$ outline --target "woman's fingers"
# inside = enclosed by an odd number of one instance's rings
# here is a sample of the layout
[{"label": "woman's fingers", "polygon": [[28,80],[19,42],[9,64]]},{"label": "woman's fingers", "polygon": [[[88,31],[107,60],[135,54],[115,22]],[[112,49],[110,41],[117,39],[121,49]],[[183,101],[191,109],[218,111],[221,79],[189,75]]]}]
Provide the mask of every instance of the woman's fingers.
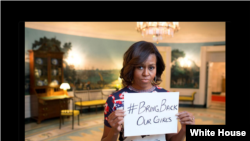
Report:
[{"label": "woman's fingers", "polygon": [[118,131],[121,131],[123,125],[122,125],[124,121],[124,119],[123,119],[119,121],[117,127]]},{"label": "woman's fingers", "polygon": [[125,115],[126,114],[117,113],[119,114],[114,114],[109,116],[108,119],[108,120],[112,121],[110,120],[114,120],[118,117],[124,117]]},{"label": "woman's fingers", "polygon": [[182,121],[193,121],[193,118],[191,116],[187,116],[189,117],[185,117],[178,120]]},{"label": "woman's fingers", "polygon": [[178,116],[179,117],[185,116],[189,113],[185,111],[181,112],[180,112],[177,114]]},{"label": "woman's fingers", "polygon": [[192,117],[192,114],[188,113],[183,113],[179,115],[178,118],[178,119],[182,119]]},{"label": "woman's fingers", "polygon": [[121,110],[117,110],[113,112],[109,115],[108,120],[108,121],[111,126],[112,127],[118,130],[119,132],[121,129],[121,123],[122,125],[124,121],[123,121],[125,114],[126,116],[125,111]]},{"label": "woman's fingers", "polygon": [[118,125],[122,125],[124,123],[124,119],[123,119],[119,121],[118,124]]},{"label": "woman's fingers", "polygon": [[122,118],[124,117],[118,117],[113,121],[115,124],[119,124],[117,123],[119,122],[124,119]]},{"label": "woman's fingers", "polygon": [[195,122],[195,121],[194,117],[185,117],[187,118],[180,119],[180,123],[183,124],[193,125]]},{"label": "woman's fingers", "polygon": [[108,120],[113,120],[118,117],[124,117],[125,115],[125,111],[121,110],[116,110],[116,111],[111,113],[108,117]]},{"label": "woman's fingers", "polygon": [[181,124],[192,125],[194,124],[194,122],[188,121],[183,121],[185,122],[180,122]]},{"label": "woman's fingers", "polygon": [[185,111],[183,112],[181,112],[176,115],[178,115],[177,119],[179,119],[179,121],[183,124],[194,124],[194,116],[191,114]]},{"label": "woman's fingers", "polygon": [[178,120],[181,122],[194,122],[194,117],[190,117],[192,116],[188,117],[185,117],[181,119]]},{"label": "woman's fingers", "polygon": [[181,119],[186,117],[193,116],[191,114],[185,111],[183,112],[178,113],[178,117],[176,118]]},{"label": "woman's fingers", "polygon": [[119,119],[117,118],[112,121],[108,123],[112,126],[110,127],[117,128],[118,124],[119,126],[119,121],[123,119]]},{"label": "woman's fingers", "polygon": [[115,128],[119,131],[121,131],[122,125],[124,121],[123,117],[118,117],[120,118],[116,118],[113,123],[114,126],[112,127]]}]

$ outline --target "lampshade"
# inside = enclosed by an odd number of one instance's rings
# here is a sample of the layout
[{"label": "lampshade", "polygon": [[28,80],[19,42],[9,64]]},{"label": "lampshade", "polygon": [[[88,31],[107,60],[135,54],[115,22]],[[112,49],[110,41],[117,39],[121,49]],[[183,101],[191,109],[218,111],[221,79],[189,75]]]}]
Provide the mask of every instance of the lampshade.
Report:
[{"label": "lampshade", "polygon": [[51,87],[57,87],[59,84],[57,80],[53,80],[49,85]]},{"label": "lampshade", "polygon": [[64,89],[65,90],[70,89],[70,87],[68,83],[63,83],[60,85],[60,89]]}]

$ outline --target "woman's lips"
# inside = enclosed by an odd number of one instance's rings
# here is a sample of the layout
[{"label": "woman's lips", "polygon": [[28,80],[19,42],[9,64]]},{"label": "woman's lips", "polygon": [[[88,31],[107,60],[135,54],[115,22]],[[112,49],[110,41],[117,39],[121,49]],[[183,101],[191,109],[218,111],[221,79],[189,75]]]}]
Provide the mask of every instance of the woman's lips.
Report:
[{"label": "woman's lips", "polygon": [[141,81],[145,83],[149,82],[149,79],[142,79]]}]

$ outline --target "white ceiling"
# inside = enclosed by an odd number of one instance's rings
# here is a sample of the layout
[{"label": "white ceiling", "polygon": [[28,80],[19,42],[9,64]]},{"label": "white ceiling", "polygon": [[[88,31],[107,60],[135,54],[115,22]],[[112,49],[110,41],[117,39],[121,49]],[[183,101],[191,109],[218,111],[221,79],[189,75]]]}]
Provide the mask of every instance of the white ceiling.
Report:
[{"label": "white ceiling", "polygon": [[[136,31],[136,22],[25,22],[25,27],[42,30],[60,33],[72,35],[85,36],[90,37],[119,40],[132,41],[147,40],[145,41],[155,42],[151,36],[142,37],[142,35]],[[174,37],[170,37],[168,36],[159,41],[159,43],[189,43],[210,42],[214,42],[225,41],[225,22],[179,22],[180,30],[174,34]]]}]

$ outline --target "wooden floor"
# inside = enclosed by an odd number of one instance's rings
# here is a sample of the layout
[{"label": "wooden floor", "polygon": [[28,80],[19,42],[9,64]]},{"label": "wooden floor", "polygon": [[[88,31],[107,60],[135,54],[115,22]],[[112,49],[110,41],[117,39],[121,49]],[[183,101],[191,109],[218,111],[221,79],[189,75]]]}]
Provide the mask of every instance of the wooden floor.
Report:
[{"label": "wooden floor", "polygon": [[[75,117],[75,121],[74,130],[72,130],[72,118],[65,119],[64,124],[60,130],[59,127],[59,118],[45,120],[38,124],[34,121],[30,121],[30,122],[25,124],[25,141],[82,141],[89,141],[100,140],[102,135],[103,129],[103,110],[95,111],[87,113],[82,113],[80,120],[80,126],[77,125],[77,117]],[[189,112],[195,116],[195,125],[225,125],[225,102],[211,102],[211,106],[208,108],[199,108],[183,107],[179,107],[179,112],[185,111]],[[179,123],[178,126],[179,128]]]}]

